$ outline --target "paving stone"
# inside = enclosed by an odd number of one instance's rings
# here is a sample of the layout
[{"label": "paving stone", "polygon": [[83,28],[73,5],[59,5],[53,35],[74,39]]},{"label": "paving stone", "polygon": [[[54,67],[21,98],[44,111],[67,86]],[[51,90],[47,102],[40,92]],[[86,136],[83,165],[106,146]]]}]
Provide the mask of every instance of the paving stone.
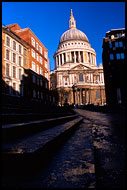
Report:
[{"label": "paving stone", "polygon": [[89,187],[94,188],[95,186],[95,172],[94,161],[93,148],[92,133],[92,129],[90,125],[85,123],[85,119],[84,122],[77,129],[74,133],[65,144],[57,155],[53,158],[51,163],[46,171],[39,174],[34,180],[29,183],[25,183],[21,186],[23,187],[29,187],[50,188],[91,188]]}]

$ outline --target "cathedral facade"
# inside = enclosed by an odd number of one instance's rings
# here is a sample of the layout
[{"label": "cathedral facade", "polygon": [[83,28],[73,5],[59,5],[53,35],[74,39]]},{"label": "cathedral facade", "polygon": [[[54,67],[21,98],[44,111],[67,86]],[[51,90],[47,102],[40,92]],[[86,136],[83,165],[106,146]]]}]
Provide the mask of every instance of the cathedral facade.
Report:
[{"label": "cathedral facade", "polygon": [[60,39],[57,51],[54,53],[55,68],[53,72],[51,72],[50,79],[51,90],[55,90],[56,89],[58,93],[58,99],[59,105],[64,105],[66,102],[70,105],[84,105],[89,104],[100,105],[104,105],[105,103],[105,91],[104,78],[103,67],[101,63],[98,67],[96,64],[96,53],[94,49],[92,48],[86,35],[81,31],[76,28],[76,22],[73,15],[72,11],[71,9],[71,14],[69,22],[69,29],[63,33]]}]

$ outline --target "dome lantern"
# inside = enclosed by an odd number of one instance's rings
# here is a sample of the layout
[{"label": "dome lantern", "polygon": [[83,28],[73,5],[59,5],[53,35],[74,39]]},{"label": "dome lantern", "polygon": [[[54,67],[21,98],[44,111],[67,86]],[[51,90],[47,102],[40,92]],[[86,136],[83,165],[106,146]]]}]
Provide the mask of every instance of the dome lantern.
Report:
[{"label": "dome lantern", "polygon": [[71,10],[71,14],[69,22],[69,29],[74,28],[76,28],[76,22],[73,15],[72,8]]}]

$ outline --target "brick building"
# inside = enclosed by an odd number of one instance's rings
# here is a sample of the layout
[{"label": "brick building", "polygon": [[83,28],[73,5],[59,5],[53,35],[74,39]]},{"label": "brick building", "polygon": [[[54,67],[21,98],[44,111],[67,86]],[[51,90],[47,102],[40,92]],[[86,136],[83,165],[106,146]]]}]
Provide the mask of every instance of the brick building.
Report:
[{"label": "brick building", "polygon": [[113,29],[107,32],[106,31],[106,35],[103,40],[103,51],[102,55],[104,71],[105,88],[106,92],[106,101],[108,105],[127,104],[127,88],[125,84],[125,76],[124,71],[126,70],[125,67],[125,60],[126,56],[125,51],[125,29],[123,28],[121,29]]},{"label": "brick building", "polygon": [[32,31],[30,28],[26,28],[22,29],[21,28],[18,24],[12,24],[7,26],[6,26],[11,33],[15,34],[15,36],[25,43],[28,48],[28,60],[27,62],[23,64],[24,70],[24,74],[23,72],[24,78],[24,97],[28,97],[28,98],[46,101],[48,101],[49,97],[49,66],[48,51],[47,49]]}]

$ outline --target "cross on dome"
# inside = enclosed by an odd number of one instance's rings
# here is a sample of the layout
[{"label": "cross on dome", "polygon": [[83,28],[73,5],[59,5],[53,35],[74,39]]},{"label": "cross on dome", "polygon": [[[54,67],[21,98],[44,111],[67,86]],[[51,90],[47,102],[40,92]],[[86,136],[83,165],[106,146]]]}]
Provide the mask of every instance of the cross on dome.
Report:
[{"label": "cross on dome", "polygon": [[69,29],[74,28],[76,28],[76,22],[73,15],[72,8],[71,10],[71,14],[69,22]]}]

